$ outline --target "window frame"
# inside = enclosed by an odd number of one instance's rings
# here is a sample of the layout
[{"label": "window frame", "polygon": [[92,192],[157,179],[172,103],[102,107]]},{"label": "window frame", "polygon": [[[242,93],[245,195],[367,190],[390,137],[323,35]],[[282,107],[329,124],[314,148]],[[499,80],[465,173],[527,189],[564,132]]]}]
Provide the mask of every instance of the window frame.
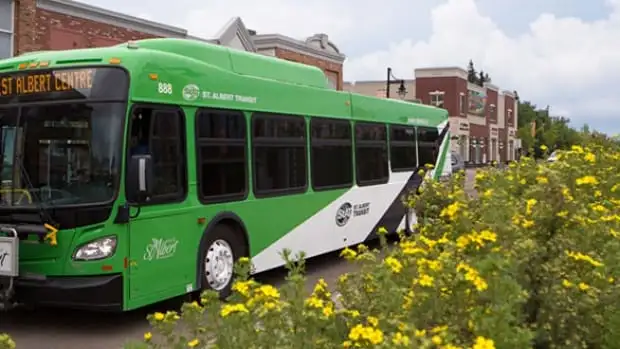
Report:
[{"label": "window frame", "polygon": [[[438,91],[429,92],[430,98],[430,105],[434,106],[438,108],[444,108],[445,104],[445,93],[446,92],[437,90]],[[438,99],[435,102],[434,99]]]},{"label": "window frame", "polygon": [[[393,172],[402,172],[415,171],[418,166],[418,154],[417,135],[417,131],[416,127],[412,126],[400,125],[389,125],[389,129],[390,135],[389,139],[390,169]],[[413,149],[415,154],[415,163],[410,167],[403,167],[395,168],[393,164],[392,157],[393,151],[391,150],[395,147],[400,148],[408,147],[407,146],[413,145]],[[393,129],[409,129],[413,131],[413,141],[393,141]]]},{"label": "window frame", "polygon": [[[310,134],[309,140],[310,146],[310,170],[309,172],[313,191],[319,192],[333,190],[351,188],[355,182],[354,180],[356,167],[354,164],[354,134],[355,130],[350,121],[343,119],[335,119],[323,117],[311,117],[308,130]],[[351,169],[351,175],[350,180],[348,183],[326,186],[316,186],[314,179],[314,171],[315,167],[314,158],[314,148],[315,144],[321,145],[344,146],[347,142],[350,150],[351,159],[350,163]],[[324,123],[346,124],[349,129],[349,140],[341,139],[317,139],[313,137],[313,132],[312,132],[315,122]]]},{"label": "window frame", "polygon": [[[10,18],[11,18],[9,27],[8,31],[7,29],[0,28],[0,33],[8,35],[9,39],[9,56],[6,58],[11,58],[15,56],[15,24],[16,4],[16,0],[7,0],[10,4]],[[5,0],[0,0],[1,2]]]},{"label": "window frame", "polygon": [[159,111],[176,112],[180,119],[179,131],[181,131],[177,140],[180,144],[179,150],[181,153],[180,159],[184,162],[181,165],[181,182],[182,192],[178,194],[171,194],[152,196],[149,201],[140,204],[141,207],[177,203],[181,203],[187,199],[189,190],[188,179],[188,166],[187,137],[186,126],[187,120],[186,115],[182,107],[176,105],[152,103],[134,103],[129,112],[128,127],[125,142],[126,142],[125,151],[126,160],[124,165],[125,169],[125,199],[130,204],[135,202],[130,200],[127,191],[127,171],[129,162],[131,158],[130,152],[131,134],[133,123],[131,117],[137,108],[151,108],[154,112]]},{"label": "window frame", "polygon": [[[416,126],[416,139],[417,155],[417,159],[418,167],[423,167],[427,164],[420,161],[420,150],[428,147],[433,148],[437,148],[437,151],[439,151],[439,147],[438,140],[440,139],[441,133],[435,127],[425,126]],[[421,141],[419,135],[420,137],[420,130],[434,130],[437,134],[437,138],[433,141]],[[439,156],[439,154],[435,154],[434,163],[431,165],[435,165]]]},{"label": "window frame", "polygon": [[467,96],[464,94],[466,93],[461,92],[459,95],[459,113],[461,116],[465,116],[467,113]]},{"label": "window frame", "polygon": [[[252,189],[253,193],[256,198],[261,198],[277,197],[305,193],[307,192],[309,185],[308,147],[308,124],[305,116],[291,114],[264,112],[254,112],[251,116],[250,128],[251,148],[252,159],[251,163],[252,175]],[[305,181],[304,185],[299,187],[271,190],[258,190],[257,185],[257,179],[258,175],[256,157],[257,146],[270,147],[282,147],[288,145],[303,145]],[[254,132],[256,121],[261,118],[280,120],[289,120],[294,119],[303,121],[304,129],[304,136],[302,140],[271,138],[255,137]]]},{"label": "window frame", "polygon": [[[385,184],[389,183],[390,174],[389,153],[388,132],[386,123],[363,121],[360,122],[356,121],[353,128],[354,135],[355,159],[355,176],[357,186],[361,187]],[[364,144],[371,148],[379,148],[379,144],[385,149],[386,167],[387,176],[371,180],[360,180],[359,156],[359,152],[358,150],[359,144]],[[373,141],[365,140],[358,140],[358,135],[357,128],[359,126],[376,126],[378,125],[383,127],[385,131],[385,140],[383,141],[371,140]]]},{"label": "window frame", "polygon": [[[195,110],[194,125],[195,155],[197,191],[196,195],[199,201],[203,204],[212,204],[230,202],[243,201],[247,199],[249,195],[249,181],[250,175],[248,149],[248,123],[245,113],[239,110],[231,109],[224,109],[204,107],[200,107]],[[243,146],[244,168],[245,168],[244,189],[243,193],[226,194],[213,196],[202,196],[202,154],[201,149],[205,146],[213,146],[224,145]],[[244,122],[244,137],[242,140],[225,138],[201,138],[199,135],[199,124],[200,114],[205,111],[215,113],[227,114],[231,116],[241,116]]]}]

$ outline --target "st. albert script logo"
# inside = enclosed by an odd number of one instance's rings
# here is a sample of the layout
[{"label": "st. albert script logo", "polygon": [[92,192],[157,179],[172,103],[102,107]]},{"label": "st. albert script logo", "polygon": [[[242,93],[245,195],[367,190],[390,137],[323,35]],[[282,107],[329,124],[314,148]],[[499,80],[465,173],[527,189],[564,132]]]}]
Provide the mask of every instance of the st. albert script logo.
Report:
[{"label": "st. albert script logo", "polygon": [[179,241],[173,238],[169,239],[163,239],[152,239],[152,242],[146,246],[145,252],[143,258],[148,261],[164,259],[172,257],[175,253]]}]

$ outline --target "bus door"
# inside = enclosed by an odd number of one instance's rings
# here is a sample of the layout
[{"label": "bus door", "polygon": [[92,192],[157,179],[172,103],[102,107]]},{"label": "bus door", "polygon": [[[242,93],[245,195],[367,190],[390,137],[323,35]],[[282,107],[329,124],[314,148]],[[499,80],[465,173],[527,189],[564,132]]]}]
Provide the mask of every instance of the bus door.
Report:
[{"label": "bus door", "polygon": [[[131,114],[130,136],[127,158],[136,155],[151,155],[153,171],[152,194],[146,202],[141,204],[139,211],[132,207],[132,217],[129,224],[129,301],[141,303],[167,298],[182,294],[192,287],[195,276],[195,254],[186,251],[195,251],[187,246],[191,240],[189,234],[196,231],[196,220],[189,217],[190,206],[186,199],[188,190],[185,120],[182,110],[177,107],[150,105],[135,105]],[[128,202],[136,202],[128,191]]]}]

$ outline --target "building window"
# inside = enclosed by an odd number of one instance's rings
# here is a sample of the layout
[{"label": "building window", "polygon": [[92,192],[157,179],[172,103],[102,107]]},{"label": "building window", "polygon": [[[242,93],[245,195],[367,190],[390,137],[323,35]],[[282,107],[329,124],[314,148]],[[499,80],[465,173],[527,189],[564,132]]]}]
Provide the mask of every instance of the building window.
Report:
[{"label": "building window", "polygon": [[373,185],[387,183],[389,179],[389,175],[387,145],[387,134],[385,125],[377,123],[364,123],[360,122],[355,125],[356,168],[357,182],[359,186]]},{"label": "building window", "polygon": [[304,117],[263,113],[255,113],[252,118],[253,167],[254,177],[254,192],[258,197],[274,196],[305,192],[307,186],[307,161],[306,157],[307,149],[306,123]]},{"label": "building window", "polygon": [[348,187],[352,186],[353,178],[352,139],[351,125],[349,121],[338,120],[319,118],[312,118],[311,123],[311,168],[313,189],[316,191]]},{"label": "building window", "polygon": [[466,115],[467,109],[467,104],[466,97],[464,93],[460,93],[459,98],[459,111],[460,115]]},{"label": "building window", "polygon": [[13,56],[14,28],[14,12],[15,10],[14,1],[10,0],[0,0],[0,59],[8,58]]},{"label": "building window", "polygon": [[512,117],[512,112],[514,112],[510,109],[508,109],[507,122],[510,125],[512,125],[513,122]]},{"label": "building window", "polygon": [[196,149],[198,194],[201,202],[217,202],[239,200],[245,199],[247,192],[247,147],[246,120],[243,112],[235,111],[200,109],[196,115]]},{"label": "building window", "polygon": [[439,138],[439,133],[437,128],[427,127],[418,127],[417,132],[418,154],[418,166],[424,166],[428,164],[435,165],[437,157],[438,147],[437,142]]},{"label": "building window", "polygon": [[395,126],[390,126],[390,160],[392,171],[396,172],[403,171],[410,171],[415,169],[417,165],[416,145],[415,136],[415,127]]},{"label": "building window", "polygon": [[446,94],[442,91],[435,91],[429,93],[430,95],[430,99],[431,103],[430,104],[436,107],[443,108],[444,106],[444,94]]}]

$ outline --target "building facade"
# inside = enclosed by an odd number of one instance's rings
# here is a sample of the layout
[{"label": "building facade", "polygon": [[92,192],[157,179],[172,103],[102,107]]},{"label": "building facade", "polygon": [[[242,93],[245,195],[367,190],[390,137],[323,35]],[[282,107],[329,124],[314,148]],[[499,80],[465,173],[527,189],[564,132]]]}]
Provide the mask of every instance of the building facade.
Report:
[{"label": "building facade", "polygon": [[424,68],[415,70],[416,96],[423,103],[445,108],[450,115],[451,150],[460,154],[465,161],[475,164],[482,164],[494,161],[503,162],[515,160],[520,145],[516,136],[516,132],[518,103],[513,92],[499,89],[496,85],[488,83],[481,86],[468,82],[466,70],[456,67],[445,68]]},{"label": "building facade", "polygon": [[[460,154],[465,161],[471,164],[485,164],[493,161],[504,162],[516,159],[520,144],[516,134],[518,102],[513,92],[502,90],[490,83],[481,86],[467,82],[467,73],[464,69],[456,67],[446,67],[444,68],[424,68],[415,70],[415,79],[405,80],[407,92],[404,98],[396,93],[398,86],[391,85],[390,97],[436,106],[448,110],[451,136],[451,151]],[[386,81],[361,81],[353,83],[345,82],[345,90],[366,95],[385,97]]]},{"label": "building facade", "polygon": [[162,37],[191,39],[213,43],[251,52],[273,56],[291,61],[317,66],[325,72],[327,80],[333,88],[342,89],[342,66],[346,56],[328,38],[326,34],[316,34],[304,40],[298,40],[277,34],[266,34],[258,35],[253,31],[247,29],[239,17],[232,18],[213,38],[200,38],[189,35],[187,30],[123,14],[71,0],[0,0],[0,59],[29,52],[43,50],[59,50],[81,48],[110,46],[133,40]]}]

